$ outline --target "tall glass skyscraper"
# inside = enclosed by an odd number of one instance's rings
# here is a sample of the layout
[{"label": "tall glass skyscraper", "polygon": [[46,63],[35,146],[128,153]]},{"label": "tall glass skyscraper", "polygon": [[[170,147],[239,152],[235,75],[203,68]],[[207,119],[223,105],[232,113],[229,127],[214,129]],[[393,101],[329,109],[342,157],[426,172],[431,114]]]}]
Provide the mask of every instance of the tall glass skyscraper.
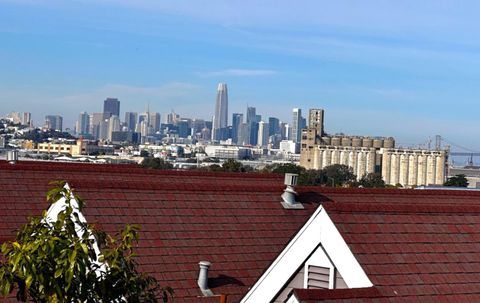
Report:
[{"label": "tall glass skyscraper", "polygon": [[63,125],[62,127],[63,121],[63,117],[62,117],[58,115],[47,115],[45,118],[45,127],[48,129],[54,130],[62,132],[63,130]]},{"label": "tall glass skyscraper", "polygon": [[233,113],[232,118],[232,141],[235,143],[239,142],[238,141],[238,135],[240,127],[240,126],[243,122],[243,114],[239,113]]},{"label": "tall glass skyscraper", "polygon": [[114,115],[118,117],[119,117],[120,111],[120,101],[116,98],[106,98],[108,99],[104,100],[104,107],[103,112],[105,116],[105,118],[108,118]]},{"label": "tall glass skyscraper", "polygon": [[228,118],[228,100],[227,85],[224,83],[218,83],[215,113],[213,120],[213,124],[212,139],[215,140],[221,140],[226,139]]},{"label": "tall glass skyscraper", "polygon": [[89,116],[87,112],[81,112],[79,115],[76,127],[76,130],[77,134],[81,135],[85,135],[89,134],[89,130],[90,126],[89,123],[90,123],[89,119],[90,120]]},{"label": "tall glass skyscraper", "polygon": [[138,118],[138,113],[134,112],[126,112],[125,115],[125,124],[128,130],[131,131],[135,131],[136,126]]},{"label": "tall glass skyscraper", "polygon": [[301,132],[301,131],[303,127],[302,122],[302,118],[301,109],[299,108],[294,108],[293,110],[292,129],[292,136],[291,138],[294,143],[300,142]]}]

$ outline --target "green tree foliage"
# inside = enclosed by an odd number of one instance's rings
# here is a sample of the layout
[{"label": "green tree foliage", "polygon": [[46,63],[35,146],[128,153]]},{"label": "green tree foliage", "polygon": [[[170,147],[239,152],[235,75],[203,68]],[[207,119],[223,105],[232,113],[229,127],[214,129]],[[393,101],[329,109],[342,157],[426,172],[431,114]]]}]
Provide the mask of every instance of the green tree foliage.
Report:
[{"label": "green tree foliage", "polygon": [[49,138],[54,138],[73,139],[77,139],[69,133],[67,132],[61,132],[53,130],[48,130],[34,129],[17,137],[20,139],[31,140],[37,143],[43,142],[47,142]]},{"label": "green tree foliage", "polygon": [[[71,205],[70,197],[74,196],[82,210],[83,201],[58,182],[58,186],[47,193],[47,200],[52,203],[63,197],[68,197],[65,208],[59,213],[56,221],[50,222],[45,211],[41,217],[33,218],[21,228],[13,242],[7,242],[2,245],[2,254],[0,266],[0,291],[4,297],[16,292],[17,301],[42,303],[127,302],[158,302],[159,299],[166,303],[174,292],[169,288],[161,288],[155,278],[138,272],[134,249],[135,245],[138,240],[138,226],[128,225],[116,236],[112,237],[82,222],[79,218],[79,212]],[[96,249],[94,238],[102,254],[97,257]]]},{"label": "green tree foliage", "polygon": [[243,166],[244,165],[240,162],[232,159],[227,159],[222,165],[222,167],[224,171],[233,172],[242,172]]},{"label": "green tree foliage", "polygon": [[163,159],[151,157],[147,157],[149,158],[145,158],[141,164],[142,167],[156,169],[165,170],[169,169],[173,169],[173,165],[172,164],[165,161]]},{"label": "green tree foliage", "polygon": [[369,173],[365,175],[359,180],[358,185],[367,188],[385,188],[386,186],[384,180],[383,180],[381,175],[377,173]]},{"label": "green tree foliage", "polygon": [[318,170],[310,169],[312,170],[307,170],[300,174],[298,180],[298,184],[301,185],[306,185],[310,186],[319,185],[324,185],[326,182],[326,178],[325,174],[323,170]]},{"label": "green tree foliage", "polygon": [[206,168],[207,171],[217,172],[221,172],[225,170],[221,166],[217,164],[212,164],[214,165],[211,165],[207,167]]},{"label": "green tree foliage", "polygon": [[445,183],[444,182],[444,186],[461,187],[468,187],[469,182],[464,174],[459,174],[452,177],[449,177]]},{"label": "green tree foliage", "polygon": [[199,169],[204,171],[217,172],[251,172],[255,170],[250,166],[246,165],[244,165],[240,162],[233,159],[227,159],[222,165],[216,164],[212,164],[212,165],[200,168]]},{"label": "green tree foliage", "polygon": [[337,164],[326,167],[320,170],[307,170],[304,168],[294,164],[288,163],[286,164],[277,164],[267,165],[263,170],[263,172],[277,173],[282,175],[286,173],[294,173],[299,175],[298,184],[301,185],[313,185],[336,186],[352,185],[356,178],[356,177],[352,170],[349,166]]},{"label": "green tree foliage", "polygon": [[323,170],[325,175],[327,179],[327,185],[331,185],[335,187],[349,185],[356,181],[356,176],[353,172],[352,168],[346,165],[339,164],[335,164],[325,167]]},{"label": "green tree foliage", "polygon": [[280,174],[291,173],[298,174],[300,175],[302,174],[307,170],[303,167],[290,163],[285,163],[287,164],[276,164],[268,165],[262,170],[265,172],[275,173]]}]

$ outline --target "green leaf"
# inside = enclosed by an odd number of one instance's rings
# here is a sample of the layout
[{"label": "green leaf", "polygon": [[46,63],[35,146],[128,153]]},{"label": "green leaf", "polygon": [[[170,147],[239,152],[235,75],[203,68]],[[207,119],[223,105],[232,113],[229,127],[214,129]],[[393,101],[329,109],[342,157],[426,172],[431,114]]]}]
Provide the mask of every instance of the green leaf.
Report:
[{"label": "green leaf", "polygon": [[33,280],[33,276],[32,275],[28,275],[25,281],[25,282],[27,289],[30,288],[31,285]]},{"label": "green leaf", "polygon": [[61,276],[63,272],[63,268],[59,267],[61,268],[57,268],[54,274],[54,278],[57,278]]}]

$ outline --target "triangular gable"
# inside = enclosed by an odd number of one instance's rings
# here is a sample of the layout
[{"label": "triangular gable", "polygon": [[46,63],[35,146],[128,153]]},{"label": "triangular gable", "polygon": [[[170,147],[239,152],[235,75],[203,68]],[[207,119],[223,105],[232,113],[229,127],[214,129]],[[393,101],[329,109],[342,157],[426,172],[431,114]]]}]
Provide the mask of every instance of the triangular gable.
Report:
[{"label": "triangular gable", "polygon": [[[64,195],[60,199],[50,205],[49,209],[47,211],[46,220],[48,223],[52,223],[56,222],[59,214],[62,211],[67,207],[66,198]],[[103,263],[98,261],[100,255],[100,251],[95,236],[91,235],[90,239],[93,240],[92,246],[95,252],[97,261],[93,262],[100,266],[96,270],[97,276],[101,276],[101,272],[106,272],[106,265]],[[69,198],[69,202],[74,211],[78,214],[79,221],[86,224],[87,222],[85,218],[79,208],[79,203],[75,198],[72,193]],[[77,225],[76,230],[78,236],[82,237],[84,231],[83,231],[81,227]],[[64,187],[68,192],[72,191],[67,183],[65,183]],[[74,220],[73,213],[72,215],[71,215]]]},{"label": "triangular gable", "polygon": [[348,288],[358,288],[371,287],[373,285],[357,261],[351,251],[324,208],[320,205],[316,211],[275,260],[240,302],[245,303],[254,303],[271,302],[275,297],[284,287],[297,270],[317,249],[320,245],[343,278]]}]

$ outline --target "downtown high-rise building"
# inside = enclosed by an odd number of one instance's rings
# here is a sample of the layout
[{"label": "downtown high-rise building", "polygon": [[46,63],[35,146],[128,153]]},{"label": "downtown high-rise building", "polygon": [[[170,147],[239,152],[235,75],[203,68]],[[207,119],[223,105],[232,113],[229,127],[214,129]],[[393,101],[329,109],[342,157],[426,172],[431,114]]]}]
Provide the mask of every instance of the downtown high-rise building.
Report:
[{"label": "downtown high-rise building", "polygon": [[240,145],[250,145],[250,134],[251,136],[250,124],[248,123],[241,123],[239,127],[238,134],[237,144]]},{"label": "downtown high-rise building", "polygon": [[178,130],[178,136],[181,138],[187,138],[190,134],[191,136],[191,129],[189,125],[190,124],[188,120],[187,119],[183,119],[176,122],[176,126]]},{"label": "downtown high-rise building", "polygon": [[59,132],[63,131],[63,117],[58,115],[47,115],[45,118],[45,128],[52,130],[61,131]]},{"label": "downtown high-rise building", "polygon": [[120,130],[121,125],[119,117],[115,115],[112,115],[108,120],[108,129],[107,134],[109,142],[110,141],[112,141],[112,133],[120,131],[121,129]]},{"label": "downtown high-rise building", "polygon": [[175,124],[176,121],[180,120],[180,115],[175,113],[172,109],[172,111],[166,115],[165,123],[168,124]]},{"label": "downtown high-rise building", "polygon": [[260,121],[258,124],[257,146],[266,146],[268,145],[269,131],[269,124],[264,122],[265,121]]},{"label": "downtown high-rise building", "polygon": [[257,144],[258,132],[258,123],[259,123],[261,119],[261,115],[257,115],[256,112],[256,108],[247,106],[246,121],[248,125],[250,132],[249,136],[248,137],[249,141],[244,144],[248,144],[255,145]]},{"label": "downtown high-rise building", "polygon": [[161,120],[160,122],[161,117],[160,113],[154,112],[149,112],[149,121],[150,125],[152,128],[153,132],[156,132],[160,130],[160,128]]},{"label": "downtown high-rise building", "polygon": [[100,123],[101,125],[102,121],[105,121],[105,118],[103,113],[92,113],[90,116],[90,128],[89,132],[95,139],[99,139],[101,137],[99,137],[101,132],[100,129]]},{"label": "downtown high-rise building", "polygon": [[103,112],[105,116],[105,118],[108,118],[114,115],[118,117],[120,116],[120,101],[116,98],[107,98],[104,102]]},{"label": "downtown high-rise building", "polygon": [[233,113],[232,118],[232,142],[237,143],[238,141],[238,135],[240,127],[240,126],[243,122],[243,114],[239,113]]},{"label": "downtown high-rise building", "polygon": [[206,126],[205,120],[203,119],[193,119],[191,123],[191,127],[194,134],[197,133],[201,133],[202,131]]},{"label": "downtown high-rise building", "polygon": [[256,108],[254,107],[249,107],[247,106],[246,123],[251,123],[256,121]]},{"label": "downtown high-rise building", "polygon": [[224,83],[219,83],[217,89],[217,95],[216,100],[215,113],[213,119],[213,123],[212,140],[221,140],[226,139],[227,128],[228,122],[228,98],[227,85]]},{"label": "downtown high-rise building", "polygon": [[300,108],[294,108],[293,111],[292,127],[291,130],[292,131],[291,140],[296,143],[301,141],[300,140],[301,136],[301,132],[303,125],[303,120]]},{"label": "downtown high-rise building", "polygon": [[135,129],[137,122],[138,117],[138,113],[134,112],[126,112],[125,115],[125,125],[128,131],[135,131]]},{"label": "downtown high-rise building", "polygon": [[81,112],[78,117],[78,119],[76,125],[76,133],[79,135],[85,135],[89,134],[90,128],[90,117],[88,113],[86,112]]},{"label": "downtown high-rise building", "polygon": [[279,119],[274,117],[270,117],[269,120],[269,136],[274,136],[272,135],[280,134],[280,123]]},{"label": "downtown high-rise building", "polygon": [[24,112],[22,115],[22,124],[26,126],[30,126],[31,128],[32,124],[31,113],[29,112]]}]

